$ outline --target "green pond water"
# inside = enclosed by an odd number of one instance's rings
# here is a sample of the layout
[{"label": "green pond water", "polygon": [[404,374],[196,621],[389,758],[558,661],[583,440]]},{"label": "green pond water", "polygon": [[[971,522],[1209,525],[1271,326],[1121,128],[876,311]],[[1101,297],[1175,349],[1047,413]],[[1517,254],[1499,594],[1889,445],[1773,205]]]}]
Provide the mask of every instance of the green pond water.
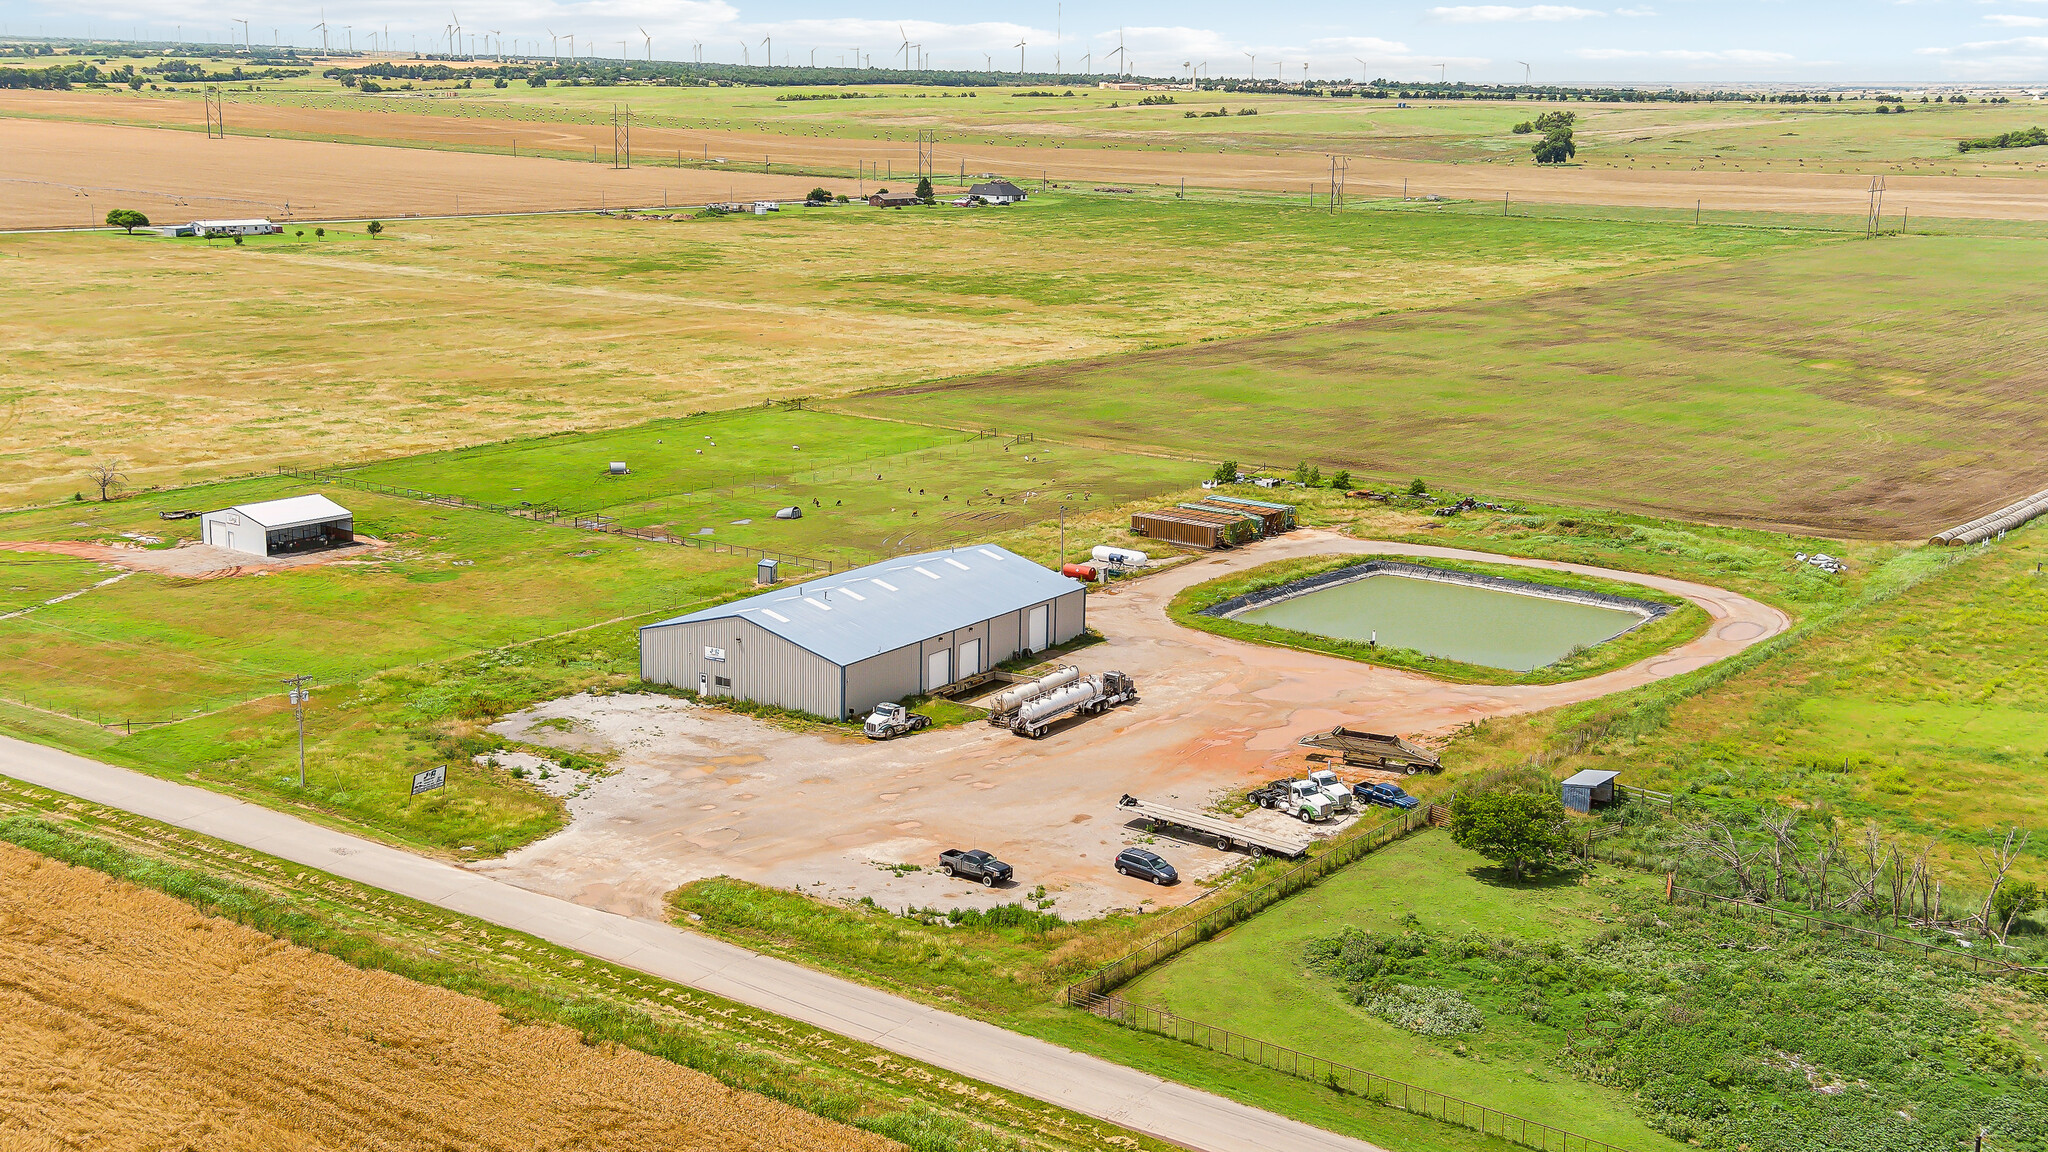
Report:
[{"label": "green pond water", "polygon": [[1576,648],[1607,641],[1641,621],[1640,615],[1622,610],[1491,589],[1381,573],[1236,615],[1233,619],[1347,640],[1367,641],[1375,635],[1380,646],[1415,649],[1429,655],[1516,671],[1528,671],[1556,662]]}]

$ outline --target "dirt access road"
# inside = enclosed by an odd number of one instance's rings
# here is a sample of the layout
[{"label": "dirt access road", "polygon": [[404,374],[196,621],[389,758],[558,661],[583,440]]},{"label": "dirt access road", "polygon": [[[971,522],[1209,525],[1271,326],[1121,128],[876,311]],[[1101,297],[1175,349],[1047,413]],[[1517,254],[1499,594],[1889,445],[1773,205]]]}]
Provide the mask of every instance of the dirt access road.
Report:
[{"label": "dirt access road", "polygon": [[[616,774],[588,784],[570,802],[572,824],[551,838],[474,868],[522,886],[630,915],[659,916],[664,892],[689,880],[722,874],[836,898],[872,897],[885,906],[971,907],[1016,901],[1042,883],[1068,919],[1156,902],[1184,903],[1206,890],[1190,882],[1162,890],[1111,871],[1115,851],[1145,836],[1119,818],[1116,801],[1124,793],[1200,808],[1219,792],[1280,774],[1302,735],[1343,721],[1406,734],[1441,732],[1462,723],[1579,702],[1702,667],[1788,628],[1784,613],[1746,597],[1687,581],[1428,546],[1357,540],[1322,530],[1305,530],[1114,587],[1089,599],[1090,623],[1108,639],[1074,658],[1083,669],[1119,669],[1136,677],[1143,699],[1102,716],[1069,722],[1037,742],[979,723],[882,743],[799,732],[657,696],[562,699],[510,719],[502,731],[576,748],[613,750]],[[1423,558],[1482,560],[1632,581],[1692,599],[1713,618],[1706,633],[1688,644],[1613,672],[1570,683],[1535,686],[1462,685],[1311,653],[1248,644],[1181,627],[1165,616],[1170,599],[1190,585],[1272,561],[1333,553],[1393,553]],[[955,846],[985,847],[1017,866],[1018,886],[991,890],[924,871],[898,874],[889,864],[933,865],[938,850]],[[1193,878],[1218,873],[1242,857],[1162,840],[1164,853]]]}]

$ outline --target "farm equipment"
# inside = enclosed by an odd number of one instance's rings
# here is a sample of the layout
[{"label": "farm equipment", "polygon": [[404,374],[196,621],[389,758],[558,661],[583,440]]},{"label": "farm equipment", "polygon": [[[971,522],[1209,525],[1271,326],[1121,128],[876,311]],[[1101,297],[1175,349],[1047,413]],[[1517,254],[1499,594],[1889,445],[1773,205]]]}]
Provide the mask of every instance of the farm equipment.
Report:
[{"label": "farm equipment", "polygon": [[1308,780],[1291,780],[1276,782],[1248,793],[1248,799],[1263,808],[1281,811],[1296,817],[1304,822],[1321,822],[1329,819],[1336,809],[1335,804],[1324,792],[1320,785]]},{"label": "farm equipment", "polygon": [[929,726],[931,721],[928,716],[910,712],[902,705],[897,703],[881,703],[876,706],[863,724],[864,735],[871,739],[884,740],[914,732]]},{"label": "farm equipment", "polygon": [[1313,841],[1305,834],[1289,831],[1272,831],[1250,828],[1237,821],[1219,816],[1142,801],[1127,794],[1119,802],[1119,812],[1133,813],[1145,819],[1154,827],[1169,825],[1214,836],[1223,848],[1242,847],[1256,858],[1270,852],[1289,857],[1301,856]]},{"label": "farm equipment", "polygon": [[1404,772],[1411,775],[1423,771],[1442,773],[1442,765],[1438,756],[1397,736],[1370,732],[1340,725],[1328,731],[1303,737],[1297,742],[1300,746],[1336,753],[1346,765]]},{"label": "farm equipment", "polygon": [[1113,706],[1138,699],[1135,684],[1131,678],[1118,671],[1105,671],[1080,678],[1022,703],[1007,722],[1014,733],[1034,738],[1042,738],[1056,720],[1071,714],[1090,715],[1106,711]]}]

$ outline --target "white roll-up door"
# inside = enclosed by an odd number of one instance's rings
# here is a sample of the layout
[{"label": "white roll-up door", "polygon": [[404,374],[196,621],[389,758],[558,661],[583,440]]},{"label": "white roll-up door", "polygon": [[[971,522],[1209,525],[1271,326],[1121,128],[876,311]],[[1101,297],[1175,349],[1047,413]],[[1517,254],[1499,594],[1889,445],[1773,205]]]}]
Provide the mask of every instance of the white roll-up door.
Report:
[{"label": "white roll-up door", "polygon": [[1038,651],[1048,647],[1048,630],[1049,606],[1041,605],[1031,609],[1028,614],[1027,647],[1030,651]]},{"label": "white roll-up door", "polygon": [[950,647],[928,654],[925,684],[925,692],[934,691],[951,683],[952,653]]},{"label": "white roll-up door", "polygon": [[981,642],[979,638],[963,642],[958,649],[958,676],[963,679],[981,672]]}]

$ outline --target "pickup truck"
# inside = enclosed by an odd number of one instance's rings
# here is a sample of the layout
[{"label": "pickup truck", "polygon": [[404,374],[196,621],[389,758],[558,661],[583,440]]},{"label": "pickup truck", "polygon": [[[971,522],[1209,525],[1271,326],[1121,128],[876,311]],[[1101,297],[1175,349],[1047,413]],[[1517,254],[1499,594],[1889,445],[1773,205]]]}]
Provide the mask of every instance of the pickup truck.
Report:
[{"label": "pickup truck", "polygon": [[1362,782],[1353,786],[1356,798],[1368,805],[1381,805],[1404,810],[1417,807],[1420,802],[1396,784],[1375,782]]},{"label": "pickup truck", "polygon": [[1009,881],[1014,873],[1012,867],[985,851],[977,849],[964,851],[955,849],[942,852],[939,857],[939,869],[944,875],[979,881],[988,888]]}]

